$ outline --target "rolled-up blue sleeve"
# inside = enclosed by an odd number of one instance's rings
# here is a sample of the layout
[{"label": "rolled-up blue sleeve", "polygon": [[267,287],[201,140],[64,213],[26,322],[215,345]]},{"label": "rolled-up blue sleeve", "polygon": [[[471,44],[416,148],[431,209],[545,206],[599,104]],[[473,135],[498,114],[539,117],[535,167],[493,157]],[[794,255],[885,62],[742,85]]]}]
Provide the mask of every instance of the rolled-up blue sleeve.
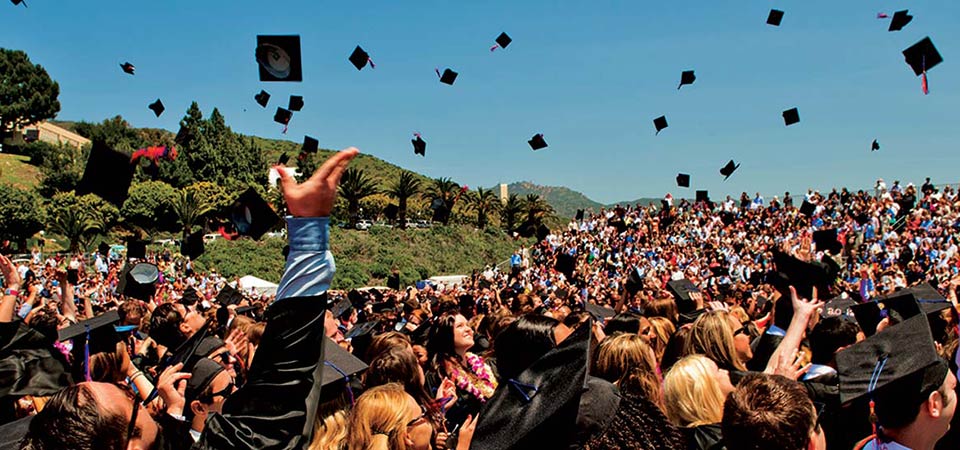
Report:
[{"label": "rolled-up blue sleeve", "polygon": [[329,246],[329,217],[309,218],[300,218],[287,216],[287,225],[290,250],[286,261],[284,273],[277,290],[276,300],[287,298],[312,296],[319,295],[329,289],[336,269],[334,258]]}]

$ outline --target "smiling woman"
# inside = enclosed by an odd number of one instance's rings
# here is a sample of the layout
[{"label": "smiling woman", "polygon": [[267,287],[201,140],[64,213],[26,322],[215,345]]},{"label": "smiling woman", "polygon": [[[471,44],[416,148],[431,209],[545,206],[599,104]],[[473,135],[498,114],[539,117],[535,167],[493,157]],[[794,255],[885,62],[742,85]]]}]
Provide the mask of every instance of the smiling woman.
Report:
[{"label": "smiling woman", "polygon": [[498,376],[491,366],[483,357],[467,352],[474,344],[474,332],[465,317],[459,314],[447,314],[439,318],[431,331],[427,349],[431,356],[427,378],[428,389],[435,393],[443,383],[444,379],[450,379],[456,386],[457,402],[446,411],[446,418],[450,427],[462,424],[470,414],[476,416],[485,402],[491,398],[498,384]]}]

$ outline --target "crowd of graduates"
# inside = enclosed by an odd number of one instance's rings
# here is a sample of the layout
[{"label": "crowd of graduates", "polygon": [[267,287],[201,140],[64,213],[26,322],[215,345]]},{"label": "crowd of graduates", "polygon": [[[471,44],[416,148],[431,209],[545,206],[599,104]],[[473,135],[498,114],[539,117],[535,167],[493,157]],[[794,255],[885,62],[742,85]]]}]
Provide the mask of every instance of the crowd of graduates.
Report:
[{"label": "crowd of graduates", "polygon": [[563,229],[540,230],[536,240],[523,241],[507,267],[482,267],[456,285],[392,278],[390,289],[330,290],[336,268],[327,230],[340,176],[357,151],[338,152],[302,184],[283,175],[289,245],[284,275],[275,294],[252,293],[215,273],[195,273],[183,258],[152,254],[141,258],[37,259],[19,266],[0,256],[5,293],[0,309],[0,448],[45,449],[428,449],[852,449],[951,449],[960,446],[955,426],[958,320],[960,200],[951,188],[878,185],[874,191],[807,192],[801,199],[753,197],[677,200],[668,195],[661,204],[583,211]]}]

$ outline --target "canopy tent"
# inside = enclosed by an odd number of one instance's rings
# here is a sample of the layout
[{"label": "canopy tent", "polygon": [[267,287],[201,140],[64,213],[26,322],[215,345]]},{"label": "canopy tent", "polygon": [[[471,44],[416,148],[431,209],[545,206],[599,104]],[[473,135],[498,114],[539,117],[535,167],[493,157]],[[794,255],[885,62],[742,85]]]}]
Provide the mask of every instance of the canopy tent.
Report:
[{"label": "canopy tent", "polygon": [[[259,294],[275,295],[278,287],[278,284],[267,281],[251,275],[247,275],[239,279],[240,286],[239,290]],[[229,284],[236,289],[236,281]]]}]

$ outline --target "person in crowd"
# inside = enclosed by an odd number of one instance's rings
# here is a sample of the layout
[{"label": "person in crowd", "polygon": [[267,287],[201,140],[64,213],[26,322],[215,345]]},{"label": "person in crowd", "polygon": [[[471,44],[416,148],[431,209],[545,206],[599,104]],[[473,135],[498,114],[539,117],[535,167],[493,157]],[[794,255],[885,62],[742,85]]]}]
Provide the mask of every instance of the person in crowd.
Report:
[{"label": "person in crowd", "polygon": [[469,326],[466,318],[460,314],[446,314],[438,319],[432,328],[426,349],[430,355],[429,368],[427,375],[427,385],[432,392],[438,391],[446,378],[456,385],[457,404],[446,411],[446,418],[449,426],[461,426],[468,416],[476,416],[485,402],[492,396],[498,385],[498,376],[492,367],[480,356],[467,351],[474,346],[473,331]]},{"label": "person in crowd", "polygon": [[728,395],[723,408],[722,423],[723,440],[727,450],[826,450],[826,442],[817,417],[818,413],[803,387],[794,381],[778,375],[750,374],[741,381],[733,392]]},{"label": "person in crowd", "polygon": [[690,450],[712,450],[723,438],[721,427],[724,404],[728,395],[734,391],[729,372],[721,368],[711,359],[701,355],[692,355],[679,360],[665,375],[663,384],[665,411],[671,423],[684,430]]},{"label": "person in crowd", "polygon": [[605,339],[600,343],[593,366],[593,375],[613,383],[620,390],[621,394],[629,393],[643,396],[662,409],[663,401],[658,365],[654,351],[645,339],[635,334],[619,334]]}]

